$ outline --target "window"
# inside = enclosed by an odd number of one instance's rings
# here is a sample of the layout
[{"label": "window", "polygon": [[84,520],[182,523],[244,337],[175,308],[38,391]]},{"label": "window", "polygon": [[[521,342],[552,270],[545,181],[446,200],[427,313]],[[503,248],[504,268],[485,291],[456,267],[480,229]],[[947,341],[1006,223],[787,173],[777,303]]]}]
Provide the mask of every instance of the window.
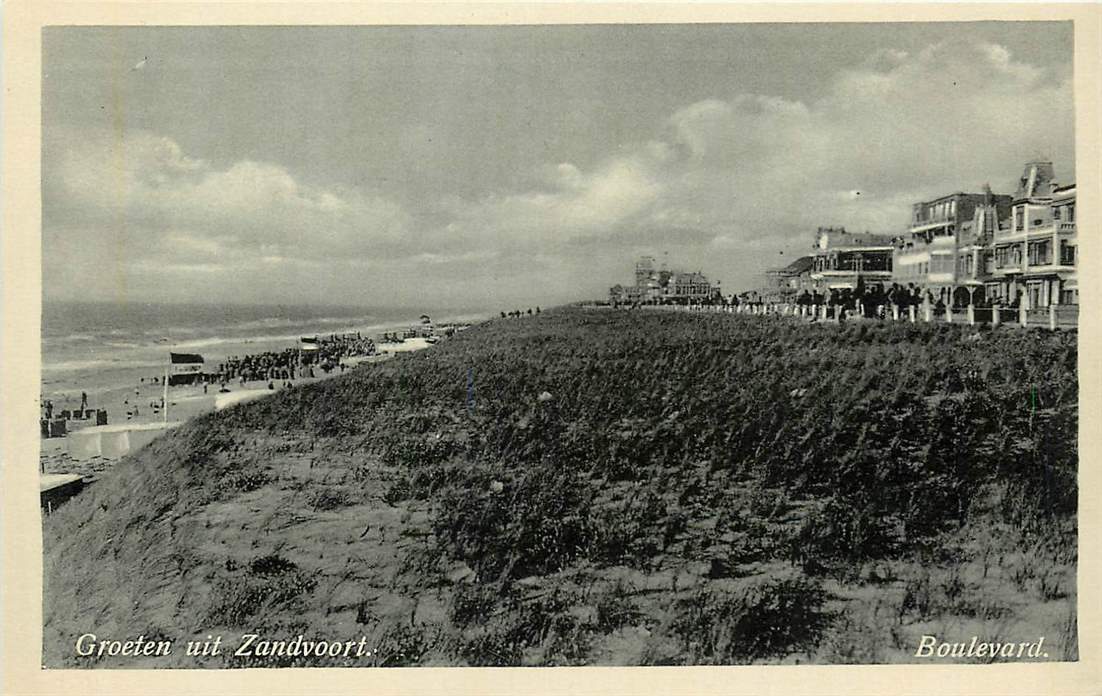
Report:
[{"label": "window", "polygon": [[996,248],[996,268],[1013,267],[1019,266],[1021,262],[1021,249],[1019,245],[1007,246]]},{"label": "window", "polygon": [[1075,204],[1073,203],[1066,206],[1067,210],[1067,217],[1066,215],[1067,222],[1075,222]]},{"label": "window", "polygon": [[1070,266],[1075,265],[1076,249],[1076,245],[1071,244],[1066,240],[1061,240],[1060,247],[1060,261],[1061,265]]},{"label": "window", "polygon": [[1054,206],[1052,210],[1052,216],[1055,221],[1060,221],[1061,217],[1062,206]]},{"label": "window", "polygon": [[1015,209],[1015,230],[1019,231],[1023,230],[1024,226],[1024,207],[1019,207]]},{"label": "window", "polygon": [[1030,265],[1047,265],[1052,263],[1052,247],[1051,240],[1046,240],[1042,241],[1029,243],[1028,248],[1028,261]]},{"label": "window", "polygon": [[1062,289],[1060,293],[1060,304],[1065,305],[1078,305],[1078,290],[1073,288],[1074,289]]}]

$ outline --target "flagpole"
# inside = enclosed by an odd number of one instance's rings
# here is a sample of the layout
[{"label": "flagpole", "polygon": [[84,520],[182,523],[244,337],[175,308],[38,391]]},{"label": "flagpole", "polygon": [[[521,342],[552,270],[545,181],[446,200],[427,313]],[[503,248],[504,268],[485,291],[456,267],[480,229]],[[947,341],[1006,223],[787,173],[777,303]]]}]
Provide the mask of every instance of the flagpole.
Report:
[{"label": "flagpole", "polygon": [[168,399],[168,381],[169,371],[166,365],[164,376],[162,408],[163,424],[167,424],[167,417],[169,404]]}]

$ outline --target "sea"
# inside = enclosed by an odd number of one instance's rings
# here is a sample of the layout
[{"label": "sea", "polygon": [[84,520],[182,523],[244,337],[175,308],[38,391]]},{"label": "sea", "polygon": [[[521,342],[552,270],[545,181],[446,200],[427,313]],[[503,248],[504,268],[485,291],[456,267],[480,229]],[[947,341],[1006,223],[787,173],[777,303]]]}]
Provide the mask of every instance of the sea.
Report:
[{"label": "sea", "polygon": [[328,306],[61,302],[45,300],[42,309],[42,399],[50,399],[59,407],[78,404],[83,391],[94,405],[97,396],[141,383],[149,384],[153,377],[163,375],[171,352],[198,353],[213,370],[225,358],[298,346],[302,337],[357,332],[373,338],[384,332],[399,330],[419,324],[424,313],[435,323],[459,322],[474,323],[488,318],[489,313],[453,308],[376,308]]}]

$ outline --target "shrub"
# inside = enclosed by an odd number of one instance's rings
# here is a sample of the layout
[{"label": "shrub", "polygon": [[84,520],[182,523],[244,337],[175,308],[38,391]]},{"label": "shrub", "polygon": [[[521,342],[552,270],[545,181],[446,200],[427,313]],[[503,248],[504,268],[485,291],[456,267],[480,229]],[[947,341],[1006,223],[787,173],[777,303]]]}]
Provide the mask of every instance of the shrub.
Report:
[{"label": "shrub", "polygon": [[788,577],[768,578],[749,582],[734,590],[726,590],[705,586],[677,604],[675,617],[669,630],[677,641],[686,664],[720,664],[743,663],[770,657],[778,657],[814,647],[827,623],[827,616],[823,609],[826,594],[819,584],[804,576],[794,575]]},{"label": "shrub", "polygon": [[273,612],[284,610],[310,593],[316,585],[316,580],[287,559],[274,555],[254,559],[244,571],[229,572],[215,579],[212,588],[212,596],[206,621],[207,625],[217,626],[242,627],[263,612]]}]

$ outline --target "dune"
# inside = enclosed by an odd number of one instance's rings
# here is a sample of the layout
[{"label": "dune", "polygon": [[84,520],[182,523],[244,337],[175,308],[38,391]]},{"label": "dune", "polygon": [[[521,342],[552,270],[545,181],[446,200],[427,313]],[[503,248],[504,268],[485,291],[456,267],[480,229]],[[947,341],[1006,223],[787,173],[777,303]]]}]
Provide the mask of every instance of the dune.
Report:
[{"label": "dune", "polygon": [[[531,317],[486,321],[432,348],[357,367],[343,375],[198,417],[149,444],[44,520],[44,664],[48,667],[189,667],[913,662],[913,646],[933,622],[952,621],[1047,638],[1053,659],[1075,659],[1076,335],[1005,331],[979,333],[962,326],[808,326],[780,318],[562,309]],[[77,655],[77,641],[87,633],[103,640],[168,640],[169,655]],[[294,641],[363,642],[368,654],[288,655]],[[187,642],[222,638],[218,654],[187,655]],[[243,643],[263,639],[283,652],[234,655]],[[1029,389],[1040,395],[1038,410],[1022,410]]]}]

